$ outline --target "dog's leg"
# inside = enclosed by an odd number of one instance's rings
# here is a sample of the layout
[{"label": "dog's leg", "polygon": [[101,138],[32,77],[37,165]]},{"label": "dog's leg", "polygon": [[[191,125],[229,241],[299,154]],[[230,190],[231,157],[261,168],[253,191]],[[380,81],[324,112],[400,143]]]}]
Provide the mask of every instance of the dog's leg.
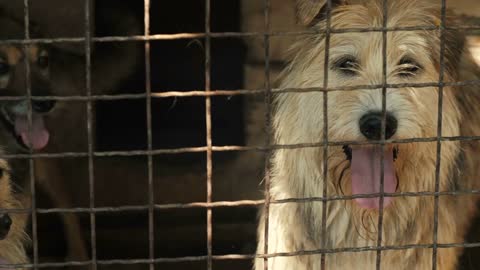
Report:
[{"label": "dog's leg", "polygon": [[[36,166],[37,182],[39,183],[52,201],[54,206],[60,208],[72,208],[72,202],[70,198],[68,190],[65,185],[65,180],[60,169],[63,164],[57,164],[62,162],[50,160],[45,160],[47,162],[42,162],[43,160],[36,160]],[[87,261],[89,258],[83,232],[80,223],[78,216],[73,213],[65,213],[61,216],[64,224],[65,238],[68,250],[66,260],[69,261]],[[45,181],[45,176],[48,176],[48,180]]]}]

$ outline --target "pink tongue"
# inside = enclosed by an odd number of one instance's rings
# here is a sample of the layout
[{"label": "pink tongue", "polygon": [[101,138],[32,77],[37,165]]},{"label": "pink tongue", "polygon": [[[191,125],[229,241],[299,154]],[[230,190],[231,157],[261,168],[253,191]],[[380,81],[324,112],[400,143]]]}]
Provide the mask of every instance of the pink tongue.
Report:
[{"label": "pink tongue", "polygon": [[45,127],[43,119],[41,115],[34,113],[32,115],[32,126],[30,131],[28,125],[28,119],[26,115],[25,116],[21,115],[17,115],[15,121],[15,131],[18,136],[20,136],[24,144],[36,150],[40,150],[46,146],[49,140],[49,133]]},{"label": "pink tongue", "polygon": [[[353,195],[362,194],[369,194],[380,193],[380,186],[381,180],[380,176],[381,172],[381,146],[376,146],[372,147],[366,147],[352,148],[351,173],[352,191]],[[391,149],[384,153],[384,193],[392,193],[396,191],[397,181],[395,174],[393,156],[393,150]],[[380,197],[373,197],[371,198],[358,198],[354,199],[359,206],[370,209],[379,209]],[[384,197],[384,207],[388,206],[391,202],[393,198],[391,197]]]}]

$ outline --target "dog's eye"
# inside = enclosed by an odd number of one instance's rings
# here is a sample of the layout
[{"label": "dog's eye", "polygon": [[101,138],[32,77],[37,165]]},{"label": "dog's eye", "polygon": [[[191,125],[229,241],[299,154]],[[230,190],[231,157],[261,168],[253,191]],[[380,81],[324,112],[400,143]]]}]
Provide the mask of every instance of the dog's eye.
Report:
[{"label": "dog's eye", "polygon": [[398,75],[401,77],[412,77],[416,75],[422,69],[421,65],[409,58],[405,57],[400,60],[398,64],[399,68]]},{"label": "dog's eye", "polygon": [[5,62],[0,62],[0,75],[4,75],[9,73],[10,69],[10,66]]},{"label": "dog's eye", "polygon": [[49,60],[48,55],[42,55],[37,59],[37,63],[39,67],[43,69],[48,67],[49,63]]},{"label": "dog's eye", "polygon": [[331,68],[332,70],[336,70],[346,76],[355,76],[357,73],[358,65],[358,61],[355,57],[351,56],[345,56],[333,61]]}]

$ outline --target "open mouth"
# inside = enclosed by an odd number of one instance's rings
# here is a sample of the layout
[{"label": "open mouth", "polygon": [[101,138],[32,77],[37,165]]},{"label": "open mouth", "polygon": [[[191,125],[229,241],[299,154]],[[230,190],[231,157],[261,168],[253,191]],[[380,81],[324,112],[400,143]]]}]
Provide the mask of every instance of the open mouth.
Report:
[{"label": "open mouth", "polygon": [[[398,180],[396,176],[395,166],[395,162],[398,157],[398,147],[390,145],[382,147],[381,145],[367,146],[357,146],[351,147],[347,145],[342,147],[346,157],[350,162],[350,170],[352,195],[358,195],[379,194],[381,191],[381,172],[383,163],[383,193],[391,193],[395,192],[398,186]],[[354,199],[358,206],[368,209],[380,209],[380,199],[377,195],[376,197],[358,198]],[[392,201],[393,197],[384,197],[382,206],[387,207]]]},{"label": "open mouth", "polygon": [[[347,160],[351,161],[352,159],[352,150],[350,146],[346,145],[345,144],[342,148]],[[395,162],[398,157],[398,147],[394,147],[393,150],[393,159]]]},{"label": "open mouth", "polygon": [[31,121],[32,119],[31,126],[29,124],[26,101],[23,101],[3,106],[0,108],[1,116],[0,118],[14,138],[19,146],[24,149],[28,149],[39,150],[45,147],[48,143],[50,135],[45,126],[42,114],[32,110]]}]

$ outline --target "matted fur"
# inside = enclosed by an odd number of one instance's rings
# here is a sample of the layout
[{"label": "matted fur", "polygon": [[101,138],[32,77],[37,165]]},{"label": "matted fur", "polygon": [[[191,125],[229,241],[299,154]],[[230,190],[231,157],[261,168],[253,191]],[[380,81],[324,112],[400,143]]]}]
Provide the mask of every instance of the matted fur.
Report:
[{"label": "matted fur", "polygon": [[[349,199],[327,202],[325,246],[322,246],[322,202],[271,204],[269,214],[269,253],[292,252],[307,250],[377,246],[378,210],[365,210]],[[387,36],[387,83],[413,83],[438,82],[440,69],[440,30],[389,32]],[[270,194],[272,199],[322,197],[324,187],[323,170],[323,147],[276,150],[273,156]],[[273,125],[276,144],[318,143],[323,141],[323,93],[318,92],[286,93],[276,95]],[[390,205],[384,209],[382,246],[398,246],[433,243],[434,196],[395,197]],[[438,87],[387,89],[387,108],[398,120],[398,129],[392,139],[427,138],[437,137]],[[382,32],[332,34],[330,42],[330,63],[342,55],[353,54],[359,58],[358,76],[348,79],[330,69],[328,87],[382,84]],[[364,141],[358,125],[361,115],[373,110],[380,111],[382,107],[382,90],[362,90],[358,91],[333,91],[328,93],[328,141]],[[397,144],[399,152],[395,165],[398,182],[397,192],[410,192],[435,191],[436,142]],[[282,88],[323,87],[325,40],[323,34],[301,38],[293,47],[290,63],[284,72]],[[475,177],[478,173],[478,143],[441,142],[440,191],[449,191],[479,189]],[[443,121],[442,136],[480,135],[479,116],[480,94],[472,87],[455,88],[446,86],[443,90]],[[439,200],[438,225],[438,243],[462,243],[475,209],[476,195],[441,196]],[[405,0],[401,1],[388,1],[388,27],[440,26],[440,6],[421,1]],[[334,29],[381,27],[383,22],[383,0],[373,0],[360,4],[338,4],[332,11],[331,25]],[[463,50],[463,36],[453,31],[445,31],[446,46],[445,55],[445,82],[479,78],[480,73]],[[427,247],[382,251],[381,269],[432,269],[432,250]],[[351,195],[349,162],[340,147],[328,147],[327,196]],[[334,253],[326,255],[326,269],[375,269],[376,251]],[[319,255],[281,256],[268,259],[269,269],[282,270],[320,269],[321,260]],[[397,64],[403,55],[411,56],[423,66],[423,70],[414,77],[402,78],[397,75]],[[437,269],[454,269],[462,248],[438,248]],[[258,230],[259,240],[257,253],[264,253],[264,216],[262,212]],[[321,19],[312,24],[314,29],[325,29],[325,22]],[[256,259],[255,270],[263,269],[263,259]],[[446,22],[451,23],[452,18],[449,14]],[[323,1],[300,1],[313,3]]]}]

